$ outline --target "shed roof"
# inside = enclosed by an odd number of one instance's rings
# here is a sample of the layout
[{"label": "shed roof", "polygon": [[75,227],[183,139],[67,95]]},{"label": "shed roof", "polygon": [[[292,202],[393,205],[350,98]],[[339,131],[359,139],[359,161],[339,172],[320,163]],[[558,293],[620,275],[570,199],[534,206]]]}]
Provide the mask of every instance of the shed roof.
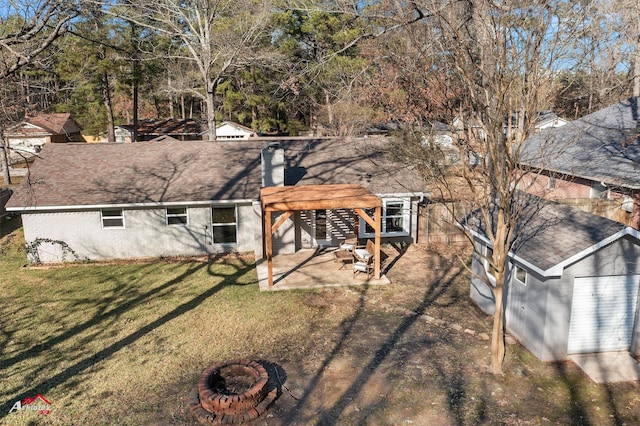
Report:
[{"label": "shed roof", "polygon": [[[640,241],[640,233],[632,228],[618,222],[565,205],[523,194],[526,205],[517,226],[514,245],[510,255],[543,276],[560,276],[563,269],[607,245],[626,235],[630,235]],[[484,225],[477,213],[470,217],[468,222],[473,232],[482,239],[488,242]]]},{"label": "shed roof", "polygon": [[[30,180],[25,179],[9,201],[8,208],[15,210],[79,208],[91,206],[199,202],[242,200],[258,200],[262,179],[260,151],[275,139],[255,139],[251,141],[216,142],[204,141],[165,141],[149,144],[46,144],[32,168]],[[285,152],[285,185],[359,184],[374,194],[390,194],[420,192],[424,189],[422,180],[403,165],[392,160],[385,150],[386,142],[380,141],[336,138],[332,139],[278,139]]]},{"label": "shed roof", "polygon": [[549,129],[525,141],[521,154],[520,163],[527,166],[591,180],[630,189],[640,189],[640,145],[639,98],[633,97],[557,128]]}]

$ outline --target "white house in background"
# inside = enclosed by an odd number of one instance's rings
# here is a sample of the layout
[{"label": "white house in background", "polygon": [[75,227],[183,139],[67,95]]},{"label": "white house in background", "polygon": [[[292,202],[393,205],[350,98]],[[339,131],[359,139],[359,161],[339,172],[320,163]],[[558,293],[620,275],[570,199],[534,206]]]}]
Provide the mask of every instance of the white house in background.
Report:
[{"label": "white house in background", "polygon": [[[336,138],[239,141],[162,141],[151,143],[116,144],[47,144],[32,166],[31,186],[25,180],[8,202],[7,210],[21,213],[26,243],[32,260],[47,263],[75,259],[94,259],[135,258],[253,251],[262,254],[262,215],[259,194],[263,186],[289,185],[358,184],[382,199],[382,241],[415,242],[418,234],[418,202],[423,196],[424,181],[388,156],[385,141]],[[301,249],[337,244],[355,229],[355,215],[351,209],[298,211],[283,223],[274,237],[274,253],[291,253]],[[360,221],[358,228],[360,238],[373,238],[369,225]]]},{"label": "white house in background", "polygon": [[555,128],[560,127],[570,122],[560,117],[552,111],[548,110],[539,112],[534,124],[534,133],[538,133],[548,128]]},{"label": "white house in background", "polygon": [[216,132],[217,140],[245,140],[251,138],[256,137],[256,133],[252,129],[233,122],[227,121],[223,121],[220,125],[216,127]]}]

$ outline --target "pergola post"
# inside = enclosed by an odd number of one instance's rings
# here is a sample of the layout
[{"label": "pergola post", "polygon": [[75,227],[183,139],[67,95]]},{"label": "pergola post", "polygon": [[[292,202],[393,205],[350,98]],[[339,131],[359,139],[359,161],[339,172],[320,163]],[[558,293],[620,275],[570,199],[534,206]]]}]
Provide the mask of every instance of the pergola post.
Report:
[{"label": "pergola post", "polygon": [[380,250],[381,252],[381,206],[375,207],[374,216],[374,221],[376,226],[374,227],[375,231],[375,237],[374,241],[375,245],[374,264],[374,275],[376,279],[380,279],[381,273]]},{"label": "pergola post", "polygon": [[270,288],[273,284],[273,275],[272,254],[273,250],[272,235],[272,216],[271,211],[267,210],[265,214],[266,236],[266,252],[268,271],[268,285]]},{"label": "pergola post", "polygon": [[[273,233],[290,218],[294,211],[319,210],[333,210],[345,208],[352,208],[357,216],[361,217],[374,229],[375,235],[374,270],[375,279],[380,279],[381,273],[380,251],[381,237],[381,214],[382,200],[360,185],[354,184],[331,184],[324,185],[263,187],[260,191],[264,222],[263,226],[268,272],[268,286],[273,287]],[[283,212],[276,222],[272,224],[272,212]],[[370,217],[363,209],[374,209],[374,218]],[[353,225],[357,237],[358,229],[357,223]]]}]

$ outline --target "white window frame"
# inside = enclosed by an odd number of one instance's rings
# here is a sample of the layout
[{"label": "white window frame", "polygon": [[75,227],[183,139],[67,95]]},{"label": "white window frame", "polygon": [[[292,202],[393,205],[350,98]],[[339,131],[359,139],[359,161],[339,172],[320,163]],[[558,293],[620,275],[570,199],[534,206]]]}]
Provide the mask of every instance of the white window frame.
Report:
[{"label": "white window frame", "polygon": [[494,272],[489,259],[491,259],[493,254],[493,248],[488,245],[484,245],[483,252],[484,258],[482,263],[484,267],[485,273],[489,280],[491,284],[495,287],[496,283],[495,273]]},{"label": "white window frame", "polygon": [[610,188],[603,184],[598,182],[592,181],[590,187],[590,199],[610,199]]},{"label": "white window frame", "polygon": [[[527,271],[523,268],[517,265],[513,265],[513,278],[514,280],[522,285],[527,286],[528,278],[529,275]],[[518,277],[519,273],[519,272],[524,273],[524,280],[522,280]]]},{"label": "white window frame", "polygon": [[[236,205],[213,205],[210,210],[211,214],[211,238],[214,245],[223,245],[227,246],[234,245],[238,243],[238,211]],[[235,237],[233,242],[216,242],[215,237],[215,228],[218,227],[230,226],[233,225],[235,229]],[[215,223],[213,222],[214,210],[217,209],[228,209],[233,207],[234,211],[234,222],[224,222]]]},{"label": "white window frame", "polygon": [[[176,206],[172,207],[165,207],[165,220],[166,226],[189,226],[188,212],[188,208],[184,206]],[[184,218],[184,222],[174,223],[170,223],[170,219],[174,218]],[[177,210],[179,209],[183,209],[185,213],[178,213],[174,212],[170,213],[170,210]]]},{"label": "white window frame", "polygon": [[[383,199],[381,218],[381,223],[382,227],[381,232],[381,237],[391,237],[410,236],[411,219],[411,204],[410,199],[404,198],[391,198],[387,199]],[[393,204],[396,203],[402,203],[401,211],[401,215],[389,216],[392,217],[402,217],[402,231],[396,231],[388,232],[386,231],[387,207],[388,204]],[[374,237],[374,233],[367,232],[367,224],[364,219],[360,217],[359,222],[360,237],[365,238],[369,238]],[[365,209],[366,211],[370,211],[369,209]]]},{"label": "white window frame", "polygon": [[[107,209],[101,209],[101,223],[102,229],[124,229],[125,225],[124,210],[121,208],[111,208]],[[106,225],[104,220],[120,220],[122,225]],[[118,215],[111,215],[105,216],[104,212],[115,212],[118,211],[121,213]]]}]

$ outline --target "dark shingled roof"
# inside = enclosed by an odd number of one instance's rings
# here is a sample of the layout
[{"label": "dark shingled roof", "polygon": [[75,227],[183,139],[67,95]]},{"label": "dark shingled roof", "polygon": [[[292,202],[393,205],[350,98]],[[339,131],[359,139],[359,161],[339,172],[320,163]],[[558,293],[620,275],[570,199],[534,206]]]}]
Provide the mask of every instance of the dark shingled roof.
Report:
[{"label": "dark shingled roof", "polygon": [[[568,266],[565,263],[575,256],[586,253],[595,246],[625,230],[631,233],[635,232],[623,224],[564,205],[528,195],[522,194],[522,201],[526,203],[515,233],[516,238],[512,251],[516,257],[538,268],[542,271],[548,271],[560,265]],[[485,238],[484,225],[480,225],[480,214],[473,214],[469,220],[469,224],[475,231]]]},{"label": "dark shingled roof", "polygon": [[521,164],[541,169],[582,178],[631,189],[640,189],[640,142],[639,138],[640,124],[639,98],[631,98],[557,128],[550,129],[525,141],[520,160]]},{"label": "dark shingled roof", "polygon": [[[275,140],[263,140],[219,142],[201,141],[165,141],[149,144],[46,144],[32,168],[31,185],[25,180],[11,198],[7,206],[16,210],[32,207],[94,206],[99,205],[130,204],[178,203],[226,200],[258,200],[261,181],[260,150]],[[397,193],[418,192],[422,191],[422,181],[402,164],[392,162],[385,153],[386,142],[372,140],[336,139],[292,139],[278,141],[285,150],[285,184],[290,185],[306,185],[330,183],[358,183],[375,193]]]}]

